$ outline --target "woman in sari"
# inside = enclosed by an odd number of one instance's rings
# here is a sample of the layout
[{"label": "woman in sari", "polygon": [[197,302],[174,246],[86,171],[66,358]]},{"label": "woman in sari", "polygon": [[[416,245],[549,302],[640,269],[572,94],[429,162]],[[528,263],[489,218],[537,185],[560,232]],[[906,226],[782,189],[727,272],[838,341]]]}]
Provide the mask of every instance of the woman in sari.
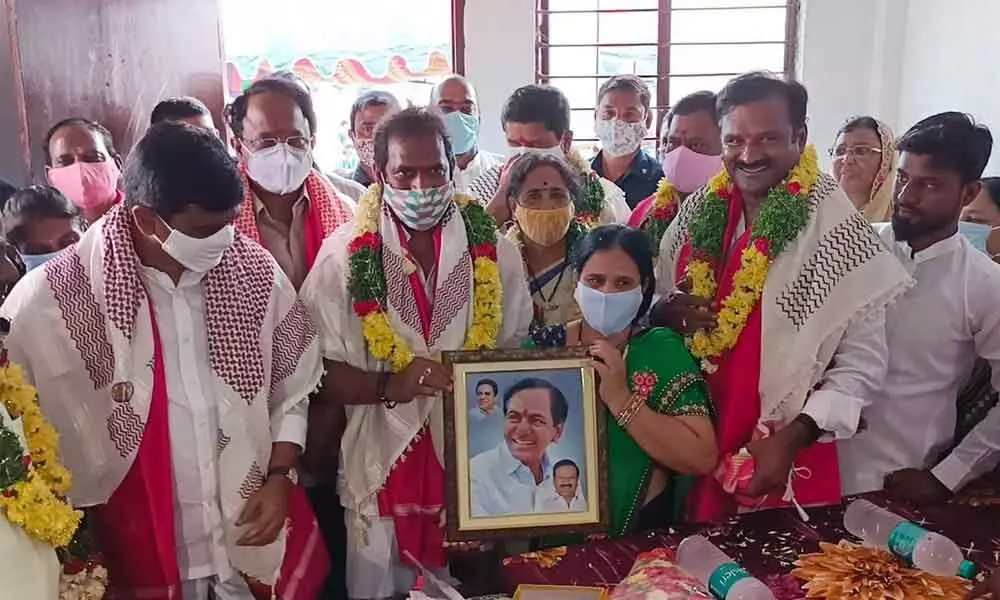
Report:
[{"label": "woman in sari", "polygon": [[869,116],[857,116],[850,119],[841,127],[830,155],[833,160],[833,175],[856,208],[872,223],[890,221],[892,213],[892,193],[897,157],[893,132],[885,123]]},{"label": "woman in sari", "polygon": [[567,325],[567,346],[587,346],[600,380],[599,395],[606,410],[611,520],[610,536],[618,537],[633,531],[661,528],[683,519],[686,495],[693,478],[707,474],[717,465],[718,455],[709,399],[703,377],[681,336],[666,328],[642,328],[639,324],[651,304],[655,283],[652,248],[645,233],[618,224],[596,227],[581,242],[574,260],[579,281],[575,294],[583,318]]},{"label": "woman in sari", "polygon": [[572,168],[560,158],[548,155],[526,154],[512,166],[509,180],[510,208],[514,223],[506,234],[520,249],[524,263],[534,307],[534,315],[530,330],[532,346],[541,347],[555,347],[563,345],[565,338],[565,323],[579,318],[580,313],[573,296],[577,281],[569,259],[575,246],[585,234],[584,226],[575,219],[575,204],[581,193],[580,183]]}]

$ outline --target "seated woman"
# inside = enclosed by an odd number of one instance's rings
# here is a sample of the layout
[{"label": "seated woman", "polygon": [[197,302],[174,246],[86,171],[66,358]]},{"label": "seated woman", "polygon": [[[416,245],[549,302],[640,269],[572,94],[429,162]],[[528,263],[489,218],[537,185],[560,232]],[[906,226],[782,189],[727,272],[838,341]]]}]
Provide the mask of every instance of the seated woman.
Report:
[{"label": "seated woman", "polygon": [[686,493],[694,477],[711,473],[719,460],[707,389],[700,371],[681,336],[666,328],[641,329],[638,323],[649,309],[655,288],[653,253],[646,233],[620,225],[597,227],[582,240],[574,260],[579,280],[575,294],[584,318],[567,326],[567,346],[587,346],[600,380],[599,397],[606,407],[611,519],[610,535],[619,537],[631,531],[661,528],[684,518]]},{"label": "seated woman", "polygon": [[870,116],[857,116],[848,120],[839,131],[830,155],[833,160],[833,175],[859,212],[871,223],[890,221],[892,213],[892,194],[897,158],[893,131],[884,123]]},{"label": "seated woman", "polygon": [[48,182],[63,193],[71,202],[81,210],[86,226],[101,218],[111,207],[122,200],[122,194],[118,189],[118,183],[121,175],[122,159],[115,147],[111,132],[101,124],[87,119],[77,117],[62,120],[51,128],[45,138],[47,174]]},{"label": "seated woman", "polygon": [[34,185],[17,190],[7,201],[2,212],[3,233],[6,240],[15,246],[19,253],[27,271],[37,268],[80,239],[81,230],[80,211],[58,190],[50,186]]},{"label": "seated woman", "polygon": [[585,234],[585,227],[575,219],[575,204],[581,193],[580,184],[572,168],[560,158],[548,155],[526,154],[512,166],[509,181],[510,209],[514,223],[506,234],[520,249],[527,273],[534,306],[534,316],[530,331],[532,345],[539,347],[559,347],[565,342],[565,324],[581,316],[573,296],[577,280],[569,260],[575,246]]}]

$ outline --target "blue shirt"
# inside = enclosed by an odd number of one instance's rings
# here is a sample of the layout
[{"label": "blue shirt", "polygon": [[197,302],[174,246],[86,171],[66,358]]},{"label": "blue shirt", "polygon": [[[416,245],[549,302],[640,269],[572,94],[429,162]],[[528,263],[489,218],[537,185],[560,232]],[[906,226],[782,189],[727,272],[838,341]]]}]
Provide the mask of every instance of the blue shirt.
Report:
[{"label": "blue shirt", "polygon": [[506,515],[529,514],[534,513],[536,492],[552,477],[551,464],[546,453],[542,458],[543,481],[537,485],[531,470],[512,455],[505,440],[493,448],[473,457],[470,462],[471,517],[486,517]]},{"label": "blue shirt", "polygon": [[[628,206],[634,209],[638,203],[656,192],[659,181],[663,178],[664,174],[661,164],[653,157],[641,150],[633,160],[629,171],[624,176],[613,182],[624,192]],[[591,168],[599,175],[604,177],[601,152],[591,160]]]}]

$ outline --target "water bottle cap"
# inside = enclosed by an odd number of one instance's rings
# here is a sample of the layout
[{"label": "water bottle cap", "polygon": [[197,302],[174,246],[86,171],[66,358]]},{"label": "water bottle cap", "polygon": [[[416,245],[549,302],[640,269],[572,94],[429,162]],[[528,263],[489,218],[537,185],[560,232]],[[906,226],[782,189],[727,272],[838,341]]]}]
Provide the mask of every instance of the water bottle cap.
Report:
[{"label": "water bottle cap", "polygon": [[969,580],[973,580],[978,570],[977,565],[972,562],[967,560],[963,560],[959,567],[959,576],[965,579]]}]

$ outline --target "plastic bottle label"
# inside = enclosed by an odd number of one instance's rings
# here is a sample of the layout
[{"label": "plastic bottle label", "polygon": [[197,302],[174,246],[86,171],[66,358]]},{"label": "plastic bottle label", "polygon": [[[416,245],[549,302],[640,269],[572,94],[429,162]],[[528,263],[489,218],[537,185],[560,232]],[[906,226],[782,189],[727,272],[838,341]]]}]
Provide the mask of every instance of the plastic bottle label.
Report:
[{"label": "plastic bottle label", "polygon": [[912,557],[915,546],[927,532],[922,528],[908,521],[904,521],[897,525],[892,531],[889,537],[888,544],[890,551],[899,558],[909,564],[912,564]]},{"label": "plastic bottle label", "polygon": [[710,577],[708,583],[709,590],[716,599],[725,600],[730,590],[737,582],[752,577],[749,573],[737,563],[725,563],[716,568]]}]

